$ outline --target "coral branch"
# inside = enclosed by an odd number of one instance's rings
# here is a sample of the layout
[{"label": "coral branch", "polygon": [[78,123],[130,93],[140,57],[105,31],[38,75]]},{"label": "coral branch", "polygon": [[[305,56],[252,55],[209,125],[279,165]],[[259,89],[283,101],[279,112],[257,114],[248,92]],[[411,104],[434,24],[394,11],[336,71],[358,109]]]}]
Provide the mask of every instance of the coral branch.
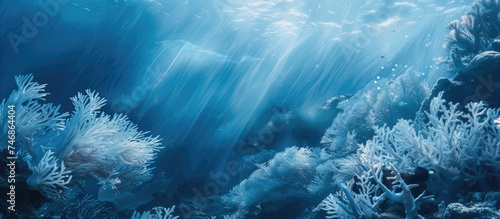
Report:
[{"label": "coral branch", "polygon": [[49,150],[44,156],[39,163],[38,166],[32,167],[32,174],[27,180],[28,185],[41,191],[47,198],[51,200],[60,202],[66,199],[64,191],[68,189],[66,185],[70,183],[72,176],[68,174],[72,173],[66,169],[62,161],[59,166],[57,163],[57,158],[53,156],[53,152]]}]

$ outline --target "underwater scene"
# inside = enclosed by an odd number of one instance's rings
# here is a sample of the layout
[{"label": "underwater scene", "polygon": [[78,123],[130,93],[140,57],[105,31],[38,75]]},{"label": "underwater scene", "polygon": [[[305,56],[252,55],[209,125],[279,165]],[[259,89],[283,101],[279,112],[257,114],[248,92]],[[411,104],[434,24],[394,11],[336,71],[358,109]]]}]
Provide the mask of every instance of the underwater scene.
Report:
[{"label": "underwater scene", "polygon": [[372,218],[395,219],[492,219],[500,217],[500,0],[125,0],[1,0],[0,5],[0,129],[0,218],[155,219],[368,219]]}]

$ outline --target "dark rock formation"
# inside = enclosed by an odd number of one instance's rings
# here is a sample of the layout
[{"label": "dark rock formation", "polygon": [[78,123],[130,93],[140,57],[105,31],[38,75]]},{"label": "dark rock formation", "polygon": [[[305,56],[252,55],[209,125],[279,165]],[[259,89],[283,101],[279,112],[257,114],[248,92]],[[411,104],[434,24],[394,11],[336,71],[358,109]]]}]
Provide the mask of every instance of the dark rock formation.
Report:
[{"label": "dark rock formation", "polygon": [[466,78],[472,79],[489,74],[496,74],[494,75],[500,74],[500,52],[492,51],[486,51],[481,53],[474,57],[471,61],[465,68],[462,73]]},{"label": "dark rock formation", "polygon": [[498,38],[494,40],[491,44],[491,49],[495,51],[500,52],[500,38]]},{"label": "dark rock formation", "polygon": [[500,52],[492,51],[486,51],[474,57],[468,65],[452,79],[444,78],[440,78],[433,87],[430,95],[422,104],[420,111],[428,111],[431,100],[441,92],[443,92],[443,98],[454,103],[461,103],[460,107],[463,109],[467,103],[483,101],[487,102],[490,107],[496,108],[500,107]]}]

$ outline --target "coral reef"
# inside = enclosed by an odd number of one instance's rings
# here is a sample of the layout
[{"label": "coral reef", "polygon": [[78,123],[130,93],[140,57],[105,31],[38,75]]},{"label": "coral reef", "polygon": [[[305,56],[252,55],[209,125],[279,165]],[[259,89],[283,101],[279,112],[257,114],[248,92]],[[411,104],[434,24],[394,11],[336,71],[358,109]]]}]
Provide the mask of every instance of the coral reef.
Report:
[{"label": "coral reef", "polygon": [[55,155],[65,162],[67,167],[72,173],[74,180],[91,178],[95,178],[101,185],[122,188],[139,185],[152,178],[151,171],[148,167],[151,161],[155,158],[157,151],[161,148],[158,137],[147,136],[146,132],[138,131],[137,126],[130,122],[126,116],[118,114],[111,116],[98,112],[105,105],[105,100],[101,98],[95,93],[87,90],[85,95],[80,93],[72,99],[75,109],[73,113],[66,123],[68,127],[60,132],[59,142],[55,143],[56,150]]},{"label": "coral reef", "polygon": [[[446,103],[441,94],[431,102],[430,111],[419,115],[415,121],[401,120],[392,128],[385,126],[378,128],[374,137],[365,144],[361,144],[357,154],[358,159],[350,161],[363,167],[365,175],[357,175],[358,182],[349,181],[347,185],[356,185],[364,189],[357,193],[352,192],[354,186],[339,185],[344,194],[337,193],[337,199],[343,199],[350,205],[349,209],[344,203],[330,196],[323,201],[323,209],[331,212],[330,216],[341,215],[350,215],[357,219],[362,215],[371,215],[380,201],[386,199],[403,204],[406,214],[406,218],[417,218],[417,211],[421,201],[430,200],[430,196],[425,196],[425,191],[415,195],[411,190],[415,185],[406,183],[401,176],[401,172],[411,170],[422,167],[429,170],[433,173],[428,183],[428,189],[432,195],[441,192],[440,199],[447,200],[453,200],[456,194],[464,188],[473,188],[480,191],[487,191],[496,190],[500,184],[500,164],[497,159],[499,148],[498,140],[500,131],[494,121],[500,115],[498,110],[490,109],[483,103],[471,103],[466,106],[467,112],[457,110],[458,104]],[[382,182],[390,179],[394,188],[399,188],[400,192],[392,191]],[[390,177],[382,175],[382,167],[387,167],[392,172]],[[376,182],[376,187],[371,181],[366,179],[368,174]],[[382,195],[376,196],[376,190],[382,190]],[[441,186],[446,186],[446,193]],[[364,211],[359,209],[370,209]]]},{"label": "coral reef", "polygon": [[140,213],[136,211],[135,210],[132,216],[131,219],[176,219],[180,217],[178,216],[174,216],[172,215],[174,211],[175,207],[175,205],[169,208],[159,207],[154,207],[151,211],[147,211]]},{"label": "coral reef", "polygon": [[[18,89],[13,91],[7,100],[4,99],[0,105],[0,119],[3,129],[0,138],[3,142],[7,142],[7,122],[8,118],[7,114],[8,108],[15,108],[16,135],[15,148],[19,163],[26,163],[31,172],[31,176],[27,177],[26,184],[33,189],[40,191],[48,200],[61,204],[65,204],[70,194],[74,194],[74,189],[93,181],[98,188],[114,190],[124,192],[134,189],[153,178],[151,165],[156,156],[158,151],[162,148],[159,137],[149,136],[147,132],[143,132],[124,115],[119,114],[109,115],[100,111],[107,101],[88,89],[85,94],[79,93],[71,99],[75,109],[72,114],[59,112],[59,107],[49,103],[43,103],[44,97],[49,94],[44,93],[46,85],[33,82],[33,75],[23,75],[15,78]],[[2,144],[2,150],[7,148]]]},{"label": "coral reef", "polygon": [[[264,211],[272,211],[280,208],[287,204],[291,200],[305,198],[309,195],[305,186],[313,176],[313,172],[318,160],[314,156],[314,152],[307,148],[290,147],[284,151],[275,155],[272,159],[265,163],[258,165],[258,169],[253,172],[250,176],[231,189],[230,192],[222,197],[222,201],[227,208],[233,208],[237,210],[237,215],[245,215],[247,211],[254,206],[258,206]],[[293,182],[288,181],[294,178]]]},{"label": "coral reef", "polygon": [[450,33],[448,37],[444,42],[443,47],[450,51],[451,59],[441,61],[450,63],[449,68],[461,71],[473,60],[476,55],[489,49],[493,46],[492,44],[499,35],[500,37],[500,19],[498,15],[500,11],[500,4],[498,0],[482,0],[477,3],[473,4],[471,11],[465,15],[462,16],[462,21],[455,20],[449,23],[448,26]]},{"label": "coral reef", "polygon": [[397,123],[398,119],[402,118],[407,119],[412,119],[420,107],[420,103],[429,95],[429,89],[427,85],[420,76],[422,74],[410,68],[405,71],[402,75],[393,80],[387,81],[381,80],[379,83],[370,85],[359,91],[352,98],[341,101],[337,107],[342,111],[333,121],[332,125],[328,128],[323,137],[321,142],[330,153],[334,156],[343,157],[354,152],[357,147],[350,148],[345,146],[348,134],[355,135],[355,140],[361,143],[369,139],[373,136],[373,126],[386,124],[391,126]]},{"label": "coral reef", "polygon": [[71,171],[66,170],[64,163],[62,161],[58,166],[58,160],[53,155],[54,153],[49,150],[45,154],[41,161],[39,162],[38,166],[32,167],[32,174],[27,180],[27,184],[33,188],[40,190],[47,198],[53,201],[61,201],[67,199],[66,194],[63,192],[68,189],[67,185],[69,184],[72,178]]},{"label": "coral reef", "polygon": [[[201,143],[218,148],[199,151],[200,147],[179,150],[172,157],[180,155],[156,167],[179,172],[184,177],[176,182],[177,190],[172,192],[163,173],[153,174],[154,161],[163,147],[160,138],[142,130],[124,114],[108,114],[105,99],[96,91],[86,90],[70,98],[72,112],[61,112],[61,106],[46,102],[46,84],[35,83],[33,75],[16,76],[15,80],[17,87],[8,97],[0,102],[0,136],[1,164],[8,165],[7,143],[15,133],[9,126],[12,108],[16,109],[15,141],[17,161],[17,195],[22,213],[1,214],[0,217],[44,218],[119,218],[146,219],[153,218],[178,219],[174,211],[180,211],[185,218],[245,218],[407,218],[499,218],[500,175],[500,0],[481,0],[474,3],[470,12],[447,25],[451,32],[443,44],[450,57],[439,59],[457,74],[452,78],[440,78],[430,91],[421,72],[400,65],[423,63],[418,60],[400,58],[395,54],[413,50],[404,50],[368,57],[366,61],[353,64],[379,67],[396,66],[391,71],[380,71],[381,75],[392,74],[392,79],[378,79],[353,95],[340,95],[329,99],[321,106],[311,104],[314,95],[326,95],[360,87],[327,89],[334,82],[321,74],[333,69],[321,67],[331,59],[316,60],[285,49],[287,59],[281,54],[272,54],[272,59],[263,58],[258,70],[249,75],[231,73],[247,67],[254,49],[245,51],[245,65],[235,61],[229,68],[206,65],[214,69],[205,75],[204,68],[191,75],[184,75],[184,70],[193,68],[190,58],[193,54],[205,53],[222,54],[199,47],[186,50],[181,45],[178,55],[183,67],[153,70],[164,76],[152,86],[136,86],[131,95],[147,90],[132,102],[139,103],[148,96],[154,99],[138,116],[145,119],[184,111],[174,116],[177,123],[160,123],[170,128],[187,120],[193,120],[175,132],[164,131],[173,145],[180,142]],[[123,89],[137,81],[125,82],[114,74],[128,66],[116,66],[111,58],[113,51],[92,42],[93,50],[85,50],[81,59],[72,65],[78,82],[110,78]],[[286,88],[287,72],[296,70],[293,56],[302,56],[297,60],[307,61],[293,84],[312,75],[311,80],[319,80],[313,86],[267,99],[271,92]],[[261,65],[272,62],[275,57],[282,63],[272,68],[271,77],[262,77],[265,82],[261,85],[252,79],[239,83],[238,77],[257,79],[257,72],[267,72]],[[265,101],[285,102],[280,99],[296,99],[292,109],[276,107],[255,117]],[[382,19],[378,25],[394,28],[394,33],[403,32],[399,15]],[[266,91],[258,95],[257,104],[239,99],[238,93],[248,89],[252,92],[264,87]],[[160,96],[171,91],[176,94],[191,93],[200,98],[171,100]],[[419,12],[416,2],[388,2],[388,7],[405,7]],[[105,74],[79,81],[86,69],[92,71],[102,66]],[[228,56],[239,52],[231,45],[238,44],[239,34],[232,32],[235,39],[228,37]],[[344,23],[333,25],[354,34],[349,16],[344,16]],[[217,158],[228,163],[209,170],[224,172],[204,172]],[[391,38],[401,44],[421,45],[410,39]],[[178,111],[164,110],[179,104],[187,104]],[[427,48],[433,41],[429,33],[423,40]],[[181,86],[167,89],[171,81],[185,83]],[[233,109],[218,109],[227,99]],[[394,47],[389,45],[383,48],[376,47],[370,52],[382,49],[384,53]],[[438,68],[425,66],[431,74],[440,73]],[[344,64],[341,72],[354,70],[350,64]],[[8,192],[3,187],[9,183],[0,178],[1,192]],[[171,168],[180,158],[189,162]],[[213,82],[225,81],[217,85],[225,89],[212,89]],[[116,60],[129,60],[128,55],[120,54]],[[142,117],[157,105],[158,112]],[[301,34],[314,38],[305,27]],[[312,24],[317,16],[305,15]],[[130,46],[126,39],[117,48]],[[180,18],[180,14],[173,11],[168,16]],[[372,62],[374,56],[388,61]],[[128,19],[141,27],[141,20]],[[185,153],[201,155],[184,158]],[[315,66],[310,75],[301,75]],[[137,108],[137,104],[128,104],[128,109]],[[87,61],[96,62],[97,66],[88,66]],[[197,113],[196,120],[189,118],[193,112]],[[154,59],[164,62],[163,54]],[[127,30],[128,22],[118,29]],[[61,34],[54,42],[69,35]],[[197,78],[192,84],[187,76]],[[189,141],[179,141],[178,134]],[[144,78],[135,74],[132,80]],[[293,41],[302,42],[298,35]],[[170,53],[166,46],[161,52]],[[417,27],[416,21],[407,25]],[[241,111],[245,118],[236,116]],[[191,89],[198,85],[204,89]],[[210,98],[203,92],[209,90]],[[212,120],[219,113],[224,115]]]},{"label": "coral reef", "polygon": [[500,107],[500,90],[498,89],[500,80],[500,48],[499,44],[500,34],[500,4],[498,0],[482,0],[473,4],[471,12],[463,16],[461,23],[456,20],[450,23],[449,27],[452,29],[449,36],[444,43],[444,47],[449,50],[451,59],[447,59],[441,58],[441,62],[448,63],[450,71],[456,72],[456,74],[452,79],[444,78],[439,79],[433,87],[430,95],[424,102],[420,111],[422,112],[428,109],[431,100],[441,92],[444,92],[443,98],[456,103],[460,103],[461,109],[471,102],[484,101],[488,103],[490,107]]}]

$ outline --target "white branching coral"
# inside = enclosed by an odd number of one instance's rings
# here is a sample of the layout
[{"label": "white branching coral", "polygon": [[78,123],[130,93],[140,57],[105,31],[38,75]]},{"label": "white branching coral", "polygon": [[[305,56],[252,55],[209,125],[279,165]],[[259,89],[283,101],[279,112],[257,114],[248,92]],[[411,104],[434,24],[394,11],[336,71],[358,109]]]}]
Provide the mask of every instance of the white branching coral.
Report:
[{"label": "white branching coral", "polygon": [[354,147],[345,147],[349,140],[349,134],[356,133],[355,140],[361,143],[365,141],[373,136],[373,126],[379,126],[385,124],[390,127],[396,124],[398,120],[402,118],[407,119],[413,118],[415,114],[420,108],[420,104],[429,94],[429,89],[427,85],[421,77],[422,73],[416,71],[409,67],[405,73],[393,80],[388,81],[382,80],[376,84],[372,84],[357,92],[354,96],[339,103],[337,107],[341,111],[335,118],[332,125],[326,131],[321,141],[327,151],[334,157],[344,157],[355,152],[357,145]]},{"label": "white branching coral", "polygon": [[[33,75],[28,75],[16,76],[15,79],[18,89],[13,91],[7,100],[3,100],[0,106],[0,124],[6,124],[8,106],[14,107],[16,113],[15,117],[16,125],[16,134],[23,150],[28,151],[32,157],[38,157],[38,159],[43,156],[43,152],[34,148],[32,144],[38,140],[42,139],[47,140],[45,134],[48,132],[56,130],[61,130],[65,128],[64,119],[70,114],[58,112],[60,107],[49,103],[45,104],[41,103],[44,99],[43,98],[49,94],[44,92],[46,84],[39,84],[33,81]],[[4,139],[7,132],[7,125],[2,125],[1,127],[2,131],[0,136]]]},{"label": "white branching coral", "polygon": [[98,96],[98,93],[87,90],[86,94],[78,93],[76,97],[71,98],[75,109],[71,117],[67,122],[67,128],[61,132],[61,138],[57,146],[56,156],[63,160],[74,176],[76,180],[85,179],[91,177],[97,180],[104,186],[109,186],[113,188],[121,188],[139,185],[152,178],[151,168],[147,168],[152,161],[161,147],[158,137],[147,136],[147,132],[139,131],[137,126],[128,120],[126,116],[119,114],[111,116],[99,111],[105,104],[106,100]]},{"label": "white branching coral", "polygon": [[117,185],[121,184],[121,180],[117,177],[114,176],[117,175],[117,172],[112,172],[107,178],[103,179],[97,179],[99,180],[98,184],[101,185],[101,189],[106,190],[107,188],[116,189],[117,189]]},{"label": "white branching coral", "polygon": [[[411,189],[419,186],[416,184],[407,184],[403,179],[399,171],[394,166],[390,165],[388,167],[391,172],[392,176],[388,177],[384,176],[382,164],[378,163],[362,174],[357,176],[353,179],[349,180],[346,184],[340,184],[340,190],[335,195],[331,194],[320,204],[321,209],[327,211],[327,218],[348,218],[352,219],[359,218],[378,218],[379,205],[388,199],[394,202],[402,204],[405,209],[406,219],[415,219],[420,218],[417,212],[420,205],[424,202],[434,200],[432,195],[427,196],[425,191],[416,197],[413,196]],[[381,181],[392,181],[392,189],[390,189]]]},{"label": "white branching coral", "polygon": [[67,113],[59,114],[59,106],[54,106],[51,104],[42,104],[38,102],[44,100],[43,97],[47,96],[49,93],[44,93],[46,84],[41,85],[33,81],[33,75],[29,74],[30,75],[17,76],[15,78],[18,89],[12,92],[5,105],[15,105],[16,107],[17,116],[16,120],[18,132],[27,135],[30,133],[38,133],[52,129],[57,129],[61,130],[64,129],[64,118],[68,115]]},{"label": "white branching coral", "polygon": [[381,166],[375,170],[371,170],[374,176],[373,179],[377,185],[383,192],[381,195],[377,196],[372,199],[377,205],[387,199],[388,199],[394,202],[401,203],[405,209],[406,219],[415,219],[420,218],[417,212],[420,205],[424,202],[429,201],[433,201],[433,195],[425,196],[426,192],[424,191],[416,197],[414,197],[410,189],[413,188],[418,187],[418,184],[412,184],[408,185],[403,179],[399,171],[390,164],[389,169],[392,173],[393,177],[387,177],[387,180],[392,180],[393,182],[392,190],[382,183],[383,174]]},{"label": "white branching coral", "polygon": [[[331,194],[325,199],[324,199],[320,205],[321,209],[327,212],[326,218],[330,219],[333,218],[344,218],[348,219],[363,218],[373,218],[377,216],[376,206],[377,204],[372,198],[378,188],[372,181],[370,172],[364,172],[363,174],[357,175],[356,180],[352,179],[344,183],[340,183],[340,190],[335,195]],[[352,192],[354,187],[358,188],[358,192]]]},{"label": "white branching coral", "polygon": [[46,84],[40,84],[33,81],[33,77],[32,73],[27,75],[23,75],[17,76],[16,75],[15,80],[18,90],[13,91],[9,98],[8,104],[22,104],[30,100],[43,100],[43,97],[47,96],[49,93],[44,93],[45,91]]},{"label": "white branching coral", "polygon": [[72,178],[71,174],[70,176],[71,171],[66,170],[64,163],[61,161],[59,166],[58,163],[58,159],[55,157],[53,152],[49,150],[40,161],[38,165],[31,168],[33,173],[27,180],[27,184],[32,187],[37,189],[43,193],[47,198],[51,200],[60,202],[66,199],[64,191],[68,189],[67,184],[69,184]]},{"label": "white branching coral", "polygon": [[498,159],[495,158],[499,150],[500,131],[496,127],[494,120],[499,117],[499,110],[487,108],[484,103],[470,103],[465,107],[468,111],[461,111],[458,104],[447,103],[442,97],[442,93],[431,101],[430,110],[424,114],[419,114],[417,121],[401,120],[392,128],[384,127],[378,128],[373,139],[360,146],[359,153],[360,158],[369,166],[373,166],[372,160],[382,161],[384,165],[393,164],[398,170],[410,171],[418,166],[426,168],[436,173],[436,178],[442,180],[442,184],[448,182],[458,186],[462,183],[472,186],[478,186],[484,189],[498,188],[500,178],[498,173],[500,172]]},{"label": "white branching coral", "polygon": [[151,211],[147,211],[140,213],[136,211],[134,211],[133,216],[132,214],[131,219],[176,219],[180,217],[178,216],[174,216],[172,215],[174,211],[175,205],[169,208],[159,207],[154,207]]},{"label": "white branching coral", "polygon": [[[400,119],[394,127],[390,128],[385,125],[376,129],[374,137],[364,144],[360,144],[355,159],[351,159],[350,163],[356,164],[364,170],[364,175],[356,177],[356,190],[352,187],[353,181],[340,185],[341,192],[327,197],[320,207],[328,212],[330,218],[357,218],[372,213],[380,202],[387,199],[403,204],[407,219],[419,218],[417,213],[418,207],[422,202],[432,200],[432,196],[427,196],[425,191],[417,195],[412,193],[411,189],[417,186],[404,181],[400,172],[412,171],[417,168],[424,168],[433,173],[429,179],[429,185],[426,190],[431,193],[440,192],[442,198],[448,195],[454,196],[462,186],[469,186],[487,191],[496,190],[500,184],[500,162],[498,158],[500,154],[500,130],[497,126],[500,113],[498,109],[488,108],[484,102],[466,104],[464,111],[460,110],[459,104],[449,103],[443,99],[441,93],[432,100],[428,112],[418,113],[416,121]],[[392,182],[392,189],[382,182],[387,180]],[[383,168],[391,172],[390,176],[384,176]],[[362,201],[360,197],[371,197],[373,202],[369,202],[367,198]],[[378,194],[369,191],[382,191],[382,194]],[[364,180],[369,172],[370,180]],[[447,190],[440,189],[446,184]],[[376,188],[372,190],[373,182]]]},{"label": "white branching coral", "polygon": [[[162,148],[159,137],[150,136],[147,132],[143,132],[124,115],[119,114],[109,115],[100,111],[107,101],[96,92],[88,90],[84,93],[79,93],[71,99],[74,106],[73,114],[59,112],[60,107],[49,103],[43,103],[44,97],[49,94],[45,92],[46,84],[40,84],[33,81],[33,75],[25,75],[14,78],[19,89],[13,91],[7,100],[2,100],[0,106],[0,124],[7,124],[9,109],[16,108],[16,135],[17,153],[28,165],[32,171],[32,175],[28,179],[28,184],[32,187],[41,191],[48,199],[60,202],[65,199],[65,192],[68,188],[71,180],[71,185],[81,182],[87,182],[89,178],[95,179],[97,184],[104,188],[117,189],[131,189],[153,178],[151,165],[158,152]],[[0,139],[7,141],[7,125],[2,125],[0,129]]]}]

